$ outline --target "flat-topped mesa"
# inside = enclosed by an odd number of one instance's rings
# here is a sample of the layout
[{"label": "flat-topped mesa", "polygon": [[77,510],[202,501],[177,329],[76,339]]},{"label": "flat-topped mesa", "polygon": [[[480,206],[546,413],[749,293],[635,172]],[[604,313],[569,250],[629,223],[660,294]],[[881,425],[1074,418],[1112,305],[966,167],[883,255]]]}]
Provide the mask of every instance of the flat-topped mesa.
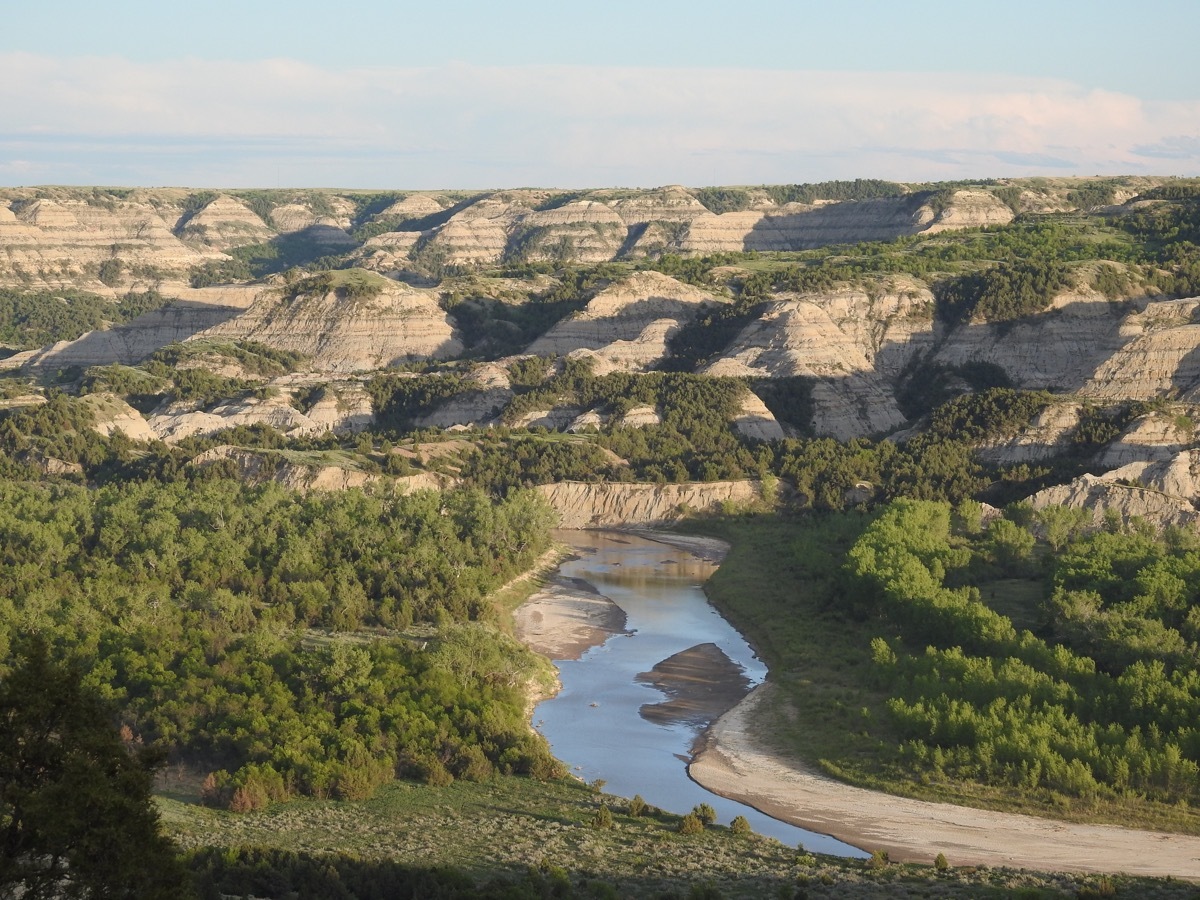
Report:
[{"label": "flat-topped mesa", "polygon": [[522,218],[520,226],[524,230],[515,237],[522,244],[516,248],[525,259],[532,261],[568,261],[580,263],[593,263],[609,261],[618,256],[627,238],[627,226],[619,214],[610,207],[600,202],[584,200],[570,203],[558,208],[532,212]]},{"label": "flat-topped mesa", "polygon": [[[653,222],[690,222],[701,216],[709,214],[708,210],[694,194],[682,186],[669,186],[650,191],[641,192],[636,195],[611,201],[611,205],[626,225],[642,225]],[[604,192],[597,192],[602,198]]]},{"label": "flat-topped mesa", "polygon": [[985,190],[954,190],[941,209],[935,212],[931,206],[923,205],[917,212],[917,219],[926,220],[926,210],[932,216],[922,231],[930,234],[951,230],[1004,225],[1013,221],[1015,214],[1012,209],[994,194]]},{"label": "flat-topped mesa", "polygon": [[834,244],[852,244],[867,241],[887,241],[907,235],[1006,224],[1014,218],[1012,210],[988,191],[960,190],[952,193],[936,211],[925,195],[917,194],[900,197],[838,202],[826,202],[808,205],[797,203],[714,215],[710,213],[693,219],[679,245],[682,252],[701,253],[756,251],[767,252],[803,250]]},{"label": "flat-topped mesa", "polygon": [[391,204],[378,214],[377,219],[395,219],[404,220],[419,219],[442,212],[446,208],[434,197],[427,194],[411,194]]},{"label": "flat-topped mesa", "polygon": [[1012,210],[987,190],[960,190],[949,193],[934,210],[926,193],[890,198],[778,206],[762,199],[750,209],[715,215],[687,188],[675,186],[640,192],[593,191],[571,201],[543,209],[540,204],[554,201],[543,192],[514,191],[491,194],[466,206],[433,231],[427,243],[453,265],[495,265],[506,259],[599,262],[666,251],[694,253],[801,250],[830,244],[892,239],[916,233],[1003,224],[1013,220]]}]

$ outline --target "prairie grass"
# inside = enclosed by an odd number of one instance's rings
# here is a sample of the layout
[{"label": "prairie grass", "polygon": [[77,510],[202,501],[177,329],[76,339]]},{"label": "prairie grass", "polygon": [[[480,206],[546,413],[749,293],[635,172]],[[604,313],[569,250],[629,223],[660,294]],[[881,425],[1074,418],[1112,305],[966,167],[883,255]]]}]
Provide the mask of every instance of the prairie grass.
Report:
[{"label": "prairie grass", "polygon": [[[697,835],[678,834],[680,816],[656,812],[636,818],[627,814],[628,802],[568,779],[547,784],[520,778],[499,778],[483,783],[457,782],[442,789],[398,781],[379,790],[372,799],[360,802],[296,801],[241,815],[202,807],[181,793],[159,800],[165,826],[185,849],[244,846],[314,853],[339,853],[365,860],[393,860],[416,866],[454,866],[480,881],[534,870],[565,872],[574,885],[606,883],[621,897],[685,896],[700,886],[720,892],[698,895],[731,898],[794,897],[1075,897],[1102,884],[1097,877],[1048,874],[982,867],[954,868],[939,873],[932,865],[877,864],[818,855],[756,835],[738,835],[725,826],[709,826]],[[1195,896],[1195,886],[1184,882],[1113,877],[1108,880],[1124,897],[1179,898]],[[613,828],[596,828],[594,821],[602,803],[612,811]]]}]

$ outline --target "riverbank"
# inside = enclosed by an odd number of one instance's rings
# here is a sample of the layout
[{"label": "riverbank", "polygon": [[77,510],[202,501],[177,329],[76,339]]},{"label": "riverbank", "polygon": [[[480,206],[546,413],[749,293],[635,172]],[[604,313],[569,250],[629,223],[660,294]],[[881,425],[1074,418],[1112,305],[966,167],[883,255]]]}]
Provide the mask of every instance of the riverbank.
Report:
[{"label": "riverbank", "polygon": [[904,798],[842,784],[768,749],[761,735],[765,726],[761,708],[780,699],[772,684],[764,684],[712,726],[688,773],[705,788],[807,829],[826,833],[870,850],[885,849],[893,860],[929,862],[941,851],[952,865],[982,865],[1070,872],[1109,872],[1200,880],[1200,837],[1129,829],[1105,825],[1086,825]]}]

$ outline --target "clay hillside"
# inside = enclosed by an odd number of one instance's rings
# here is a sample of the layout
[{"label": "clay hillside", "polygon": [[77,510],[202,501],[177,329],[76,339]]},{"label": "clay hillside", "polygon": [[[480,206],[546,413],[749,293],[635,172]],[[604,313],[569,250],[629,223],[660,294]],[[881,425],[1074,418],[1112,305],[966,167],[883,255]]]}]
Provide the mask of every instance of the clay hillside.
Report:
[{"label": "clay hillside", "polygon": [[[762,494],[758,478],[781,478],[793,503],[837,506],[866,501],[888,490],[882,463],[846,464],[835,479],[809,483],[784,461],[829,440],[911,449],[941,437],[969,447],[972,471],[1000,502],[1086,506],[1096,518],[1142,516],[1166,523],[1194,523],[1200,491],[1200,250],[1200,182],[1134,177],[910,185],[876,181],[693,189],[457,192],[213,191],[45,187],[0,190],[1,402],[14,411],[63,403],[100,432],[152,452],[312,489],[403,478],[416,487],[481,475],[480,449],[506,441],[512,485],[590,481],[704,482],[713,489],[649,503],[572,488],[558,505],[587,522],[658,519],[710,503],[740,504]],[[91,477],[79,450],[27,441],[11,452],[69,477]]]}]

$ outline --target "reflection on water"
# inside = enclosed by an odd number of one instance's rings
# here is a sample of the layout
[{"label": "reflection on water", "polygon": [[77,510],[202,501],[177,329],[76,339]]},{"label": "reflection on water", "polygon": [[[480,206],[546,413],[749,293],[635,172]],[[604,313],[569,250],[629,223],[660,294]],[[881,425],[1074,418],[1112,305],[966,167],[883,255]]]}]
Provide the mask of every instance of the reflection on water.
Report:
[{"label": "reflection on water", "polygon": [[744,805],[713,794],[688,778],[685,765],[700,728],[693,722],[653,722],[638,714],[641,707],[669,699],[662,690],[636,677],[671,657],[702,644],[713,644],[742,670],[752,686],[761,682],[767,672],[741,636],[708,604],[700,585],[717,567],[680,549],[629,535],[562,531],[556,537],[576,549],[578,557],[562,564],[561,575],[586,581],[625,610],[628,633],[614,635],[576,660],[557,661],[563,690],[535,707],[534,724],[550,743],[556,756],[587,782],[603,779],[609,792],[629,797],[639,793],[648,803],[676,813],[686,812],[699,803],[708,803],[718,812],[718,821],[725,824],[743,814],[756,832],[821,852],[863,857],[863,852],[840,841],[783,823]]}]

